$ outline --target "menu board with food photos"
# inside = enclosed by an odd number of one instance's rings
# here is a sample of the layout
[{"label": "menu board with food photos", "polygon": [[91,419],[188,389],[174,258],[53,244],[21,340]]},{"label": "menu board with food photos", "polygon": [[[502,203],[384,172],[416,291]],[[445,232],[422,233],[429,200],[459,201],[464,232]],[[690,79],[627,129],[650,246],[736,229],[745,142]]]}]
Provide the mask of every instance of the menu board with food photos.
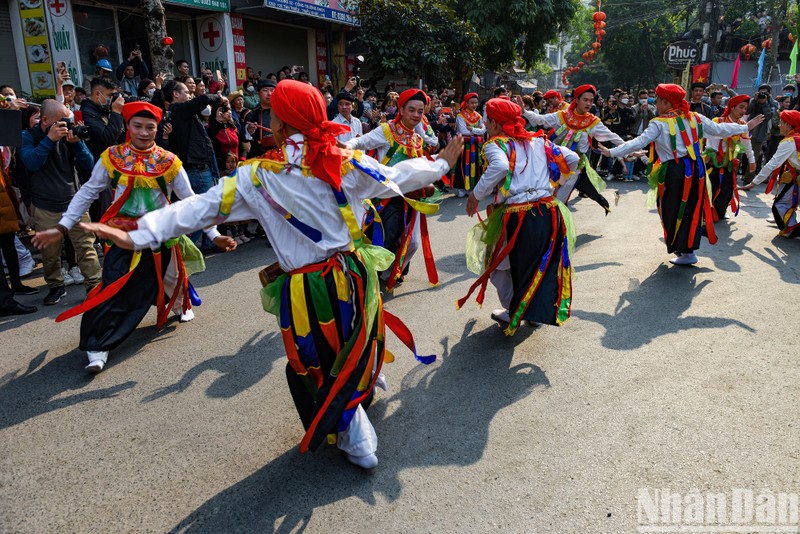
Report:
[{"label": "menu board with food photos", "polygon": [[27,61],[31,84],[31,91],[34,97],[51,97],[55,95],[55,86],[47,24],[44,11],[46,0],[19,0],[19,10],[23,35],[25,55]]}]

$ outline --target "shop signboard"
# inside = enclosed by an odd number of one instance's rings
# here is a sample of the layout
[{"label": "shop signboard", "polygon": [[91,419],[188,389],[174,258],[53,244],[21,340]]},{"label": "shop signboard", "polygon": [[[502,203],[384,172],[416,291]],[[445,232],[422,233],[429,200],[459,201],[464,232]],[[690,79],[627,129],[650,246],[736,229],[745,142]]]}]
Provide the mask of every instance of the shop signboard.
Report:
[{"label": "shop signboard", "polygon": [[687,64],[697,64],[699,57],[699,50],[696,44],[690,41],[677,41],[669,44],[665,49],[664,54],[664,60],[667,67],[673,69],[682,70],[686,68]]},{"label": "shop signboard", "polygon": [[327,40],[325,32],[321,31],[316,31],[315,56],[316,60],[317,78],[320,85],[324,85],[327,75],[328,77],[327,50]]},{"label": "shop signboard", "polygon": [[47,7],[45,14],[48,22],[52,63],[57,73],[59,63],[63,63],[66,68],[71,80],[75,83],[79,83],[81,79],[81,70],[78,52],[72,8],[70,0],[45,0]]},{"label": "shop signboard", "polygon": [[181,5],[193,7],[200,9],[219,11],[230,12],[230,0],[165,0],[165,3]]},{"label": "shop signboard", "polygon": [[247,78],[246,71],[247,64],[246,64],[245,41],[243,19],[241,15],[232,14],[230,17],[232,33],[234,62],[236,82],[236,87],[242,87]]},{"label": "shop signboard", "polygon": [[199,57],[202,67],[207,68],[214,72],[219,71],[225,74],[232,88],[233,83],[238,83],[238,77],[235,68],[235,62],[234,39],[231,14],[226,13],[204,16],[198,20],[198,46]]},{"label": "shop signboard", "polygon": [[311,17],[323,19],[342,24],[353,26],[360,26],[360,22],[358,18],[358,0],[264,0],[264,6],[275,9],[306,15]]},{"label": "shop signboard", "polygon": [[32,95],[39,98],[55,96],[55,91],[48,26],[45,16],[45,4],[50,0],[18,0],[18,5],[24,44],[24,60],[27,64],[30,78],[31,90]]}]

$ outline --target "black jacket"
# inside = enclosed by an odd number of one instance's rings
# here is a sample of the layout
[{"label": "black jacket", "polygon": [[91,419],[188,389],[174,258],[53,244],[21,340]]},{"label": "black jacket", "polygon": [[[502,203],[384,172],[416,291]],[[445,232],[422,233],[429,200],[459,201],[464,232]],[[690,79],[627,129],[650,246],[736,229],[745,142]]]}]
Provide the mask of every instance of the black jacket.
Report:
[{"label": "black jacket", "polygon": [[112,111],[106,112],[93,101],[87,98],[81,105],[81,111],[85,125],[89,128],[90,134],[90,138],[87,142],[88,148],[96,160],[107,148],[124,142],[125,138],[125,127],[122,115]]},{"label": "black jacket", "polygon": [[194,98],[184,103],[170,104],[169,113],[173,129],[169,139],[171,149],[185,165],[192,166],[208,165],[213,170],[214,153],[211,140],[208,135],[203,122],[198,115],[209,105],[212,105],[220,101],[222,96],[206,94]]}]

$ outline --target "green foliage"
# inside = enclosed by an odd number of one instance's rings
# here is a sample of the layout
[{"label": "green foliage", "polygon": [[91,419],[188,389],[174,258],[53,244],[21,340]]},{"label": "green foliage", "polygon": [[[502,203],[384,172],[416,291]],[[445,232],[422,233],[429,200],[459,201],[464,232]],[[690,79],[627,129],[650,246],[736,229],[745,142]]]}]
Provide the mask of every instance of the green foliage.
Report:
[{"label": "green foliage", "polygon": [[470,23],[459,18],[453,9],[440,0],[361,0],[360,5],[360,15],[362,26],[357,40],[370,51],[365,58],[367,67],[378,79],[390,73],[402,73],[411,78],[424,77],[429,84],[449,83],[481,69],[482,65],[479,49],[481,41]]},{"label": "green foliage", "polygon": [[[671,72],[664,65],[663,52],[668,43],[683,31],[682,23],[686,15],[687,4],[668,0],[648,0],[644,3],[632,4],[624,1],[604,4],[602,9],[607,15],[606,35],[601,48],[594,61],[579,72],[570,76],[570,82],[573,87],[583,83],[592,83],[606,92],[613,87],[633,88],[640,87],[652,87],[671,78]],[[573,50],[566,56],[571,66],[583,60],[582,55],[594,40],[592,22],[586,21],[590,32],[590,39],[573,41]]]},{"label": "green foliage", "polygon": [[579,4],[577,0],[507,0],[502,2],[483,0],[453,0],[456,5],[456,11],[474,24],[483,41],[481,45],[481,52],[488,68],[497,70],[517,58],[526,66],[543,57],[545,49],[544,45],[556,38],[560,32],[567,28]]}]

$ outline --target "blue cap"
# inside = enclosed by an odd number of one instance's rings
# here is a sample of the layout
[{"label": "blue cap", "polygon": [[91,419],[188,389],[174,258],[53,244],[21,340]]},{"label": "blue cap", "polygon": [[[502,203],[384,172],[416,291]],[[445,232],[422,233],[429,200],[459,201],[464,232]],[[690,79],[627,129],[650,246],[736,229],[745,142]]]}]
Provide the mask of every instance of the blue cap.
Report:
[{"label": "blue cap", "polygon": [[105,70],[110,71],[114,70],[113,69],[112,65],[109,60],[105,59],[102,59],[97,62],[96,67]]}]

